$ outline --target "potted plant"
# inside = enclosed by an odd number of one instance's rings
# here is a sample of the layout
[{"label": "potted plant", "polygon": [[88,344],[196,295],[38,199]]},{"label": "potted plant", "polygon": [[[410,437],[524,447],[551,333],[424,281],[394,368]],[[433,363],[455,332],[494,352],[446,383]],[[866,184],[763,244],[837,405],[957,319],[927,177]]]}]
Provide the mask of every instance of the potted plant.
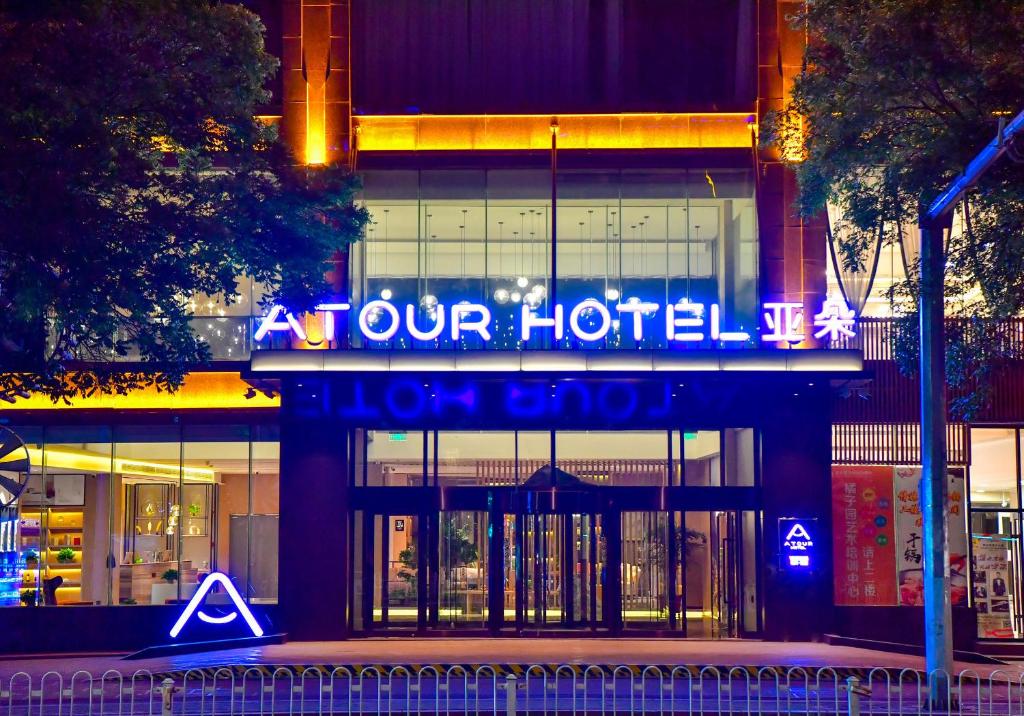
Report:
[{"label": "potted plant", "polygon": [[38,552],[32,549],[25,551],[25,557],[26,567],[30,569],[35,569],[38,565]]},{"label": "potted plant", "polygon": [[69,547],[64,547],[57,552],[57,561],[60,563],[65,564],[74,562],[75,557],[75,553],[73,549]]},{"label": "potted plant", "polygon": [[178,570],[174,569],[168,569],[161,575],[161,579],[165,581],[166,583],[171,584],[175,583],[179,579],[179,574]]},{"label": "potted plant", "polygon": [[37,598],[37,590],[32,589],[21,590],[20,597],[21,603],[26,606],[37,606],[38,601]]},{"label": "potted plant", "polygon": [[200,503],[190,503],[188,506],[188,510],[190,517],[195,518],[200,516],[202,509]]}]

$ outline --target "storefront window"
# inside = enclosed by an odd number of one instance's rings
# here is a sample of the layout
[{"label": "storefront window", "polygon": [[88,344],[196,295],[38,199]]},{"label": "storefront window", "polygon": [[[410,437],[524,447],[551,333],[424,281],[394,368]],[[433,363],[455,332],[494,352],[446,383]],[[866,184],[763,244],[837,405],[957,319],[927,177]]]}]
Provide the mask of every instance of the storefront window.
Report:
[{"label": "storefront window", "polygon": [[1019,465],[1021,430],[1013,428],[972,428],[970,432],[971,443],[970,484],[970,519],[972,560],[972,597],[978,621],[979,638],[1000,639],[1024,638],[1024,615],[1022,611],[1021,566],[1021,527],[1022,517],[1020,495],[1021,470]]},{"label": "storefront window", "polygon": [[26,568],[20,598],[22,603],[44,605],[104,603],[107,598],[105,560],[109,526],[107,522],[111,456],[110,429],[102,426],[50,427],[41,432],[42,442],[29,446],[29,456],[34,469],[28,487],[19,500],[21,541]]},{"label": "storefront window", "polygon": [[1011,428],[972,428],[970,432],[971,448],[970,480],[972,505],[976,508],[1015,508],[1019,506],[1016,431]]},{"label": "storefront window", "polygon": [[[28,489],[19,501],[17,521],[21,571],[19,602],[34,605],[175,604],[191,596],[204,575],[216,570],[227,572],[247,599],[276,601],[278,482],[277,431],[246,426],[96,425],[20,429],[28,437],[32,472]],[[249,438],[254,429],[260,441]]]},{"label": "storefront window", "polygon": [[1021,638],[1024,633],[1024,612],[1020,587],[1021,569],[1021,519],[1017,512],[976,512],[972,513],[971,525],[972,535],[972,583],[973,601],[978,621],[978,634],[980,638],[1002,639]]}]

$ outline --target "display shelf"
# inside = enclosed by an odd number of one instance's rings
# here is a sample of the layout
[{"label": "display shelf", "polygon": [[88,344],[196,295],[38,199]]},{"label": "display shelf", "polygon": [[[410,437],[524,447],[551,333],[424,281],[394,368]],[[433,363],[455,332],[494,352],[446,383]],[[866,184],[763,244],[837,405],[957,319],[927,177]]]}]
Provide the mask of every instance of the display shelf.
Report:
[{"label": "display shelf", "polygon": [[[22,524],[20,546],[23,554],[30,550],[38,554],[38,563],[33,566],[24,565],[20,590],[41,590],[44,580],[57,576],[63,577],[64,581],[56,590],[59,604],[62,600],[76,601],[82,590],[82,562],[84,551],[84,513],[81,507],[64,507],[55,506],[47,508],[23,508],[21,514]],[[61,562],[57,560],[58,552],[71,549],[75,556],[73,562]]]}]

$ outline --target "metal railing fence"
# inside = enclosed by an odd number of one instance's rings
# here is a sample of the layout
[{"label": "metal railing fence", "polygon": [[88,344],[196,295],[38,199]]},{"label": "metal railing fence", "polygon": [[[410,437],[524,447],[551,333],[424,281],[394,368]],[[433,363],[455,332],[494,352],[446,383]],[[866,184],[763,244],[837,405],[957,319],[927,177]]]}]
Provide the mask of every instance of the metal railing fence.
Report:
[{"label": "metal railing fence", "polygon": [[22,671],[0,679],[0,716],[184,715],[217,716],[231,714],[484,714],[501,715],[554,714],[685,714],[689,716],[719,714],[805,714],[851,716],[859,714],[1017,716],[1024,714],[1024,674],[1010,669],[983,674],[969,670],[939,681],[946,686],[932,699],[927,675],[915,670],[820,668],[794,668],[538,665],[518,667],[496,666],[344,667],[241,666],[163,673],[121,671],[29,674]]}]

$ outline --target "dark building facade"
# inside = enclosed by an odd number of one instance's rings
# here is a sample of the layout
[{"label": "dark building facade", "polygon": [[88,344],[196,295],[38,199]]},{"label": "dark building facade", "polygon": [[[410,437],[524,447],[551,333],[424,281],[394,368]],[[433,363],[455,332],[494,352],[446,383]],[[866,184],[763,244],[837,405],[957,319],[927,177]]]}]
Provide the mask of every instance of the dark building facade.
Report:
[{"label": "dark building facade", "polygon": [[[0,417],[23,441],[35,488],[10,517],[13,541],[3,587],[9,603],[61,607],[0,610],[11,649],[132,648],[158,642],[208,573],[225,572],[266,627],[305,641],[377,635],[642,634],[673,637],[821,640],[828,635],[916,642],[921,609],[898,604],[913,575],[884,560],[903,532],[891,514],[892,544],[876,555],[845,541],[841,484],[878,478],[886,508],[897,502],[895,471],[916,464],[916,454],[891,435],[915,429],[910,403],[880,405],[887,391],[909,391],[873,342],[886,319],[865,319],[827,270],[826,221],[793,216],[794,178],[774,151],[757,148],[757,127],[766,112],[781,106],[800,61],[805,35],[787,21],[798,3],[767,1],[570,0],[565,2],[289,0],[249,4],[268,25],[267,45],[283,62],[267,117],[305,163],[347,162],[362,178],[372,224],[341,259],[317,313],[295,317],[282,305],[259,311],[260,287],[240,279],[236,305],[195,297],[196,327],[209,342],[218,363],[191,376],[180,394],[90,399],[58,411],[34,397],[2,408]],[[974,610],[957,608],[959,647],[975,642]],[[72,646],[44,624],[78,624],[81,638]],[[890,469],[889,477],[841,472],[850,466]],[[1013,584],[1020,545],[1002,561]],[[969,472],[969,437],[956,464]]]}]

